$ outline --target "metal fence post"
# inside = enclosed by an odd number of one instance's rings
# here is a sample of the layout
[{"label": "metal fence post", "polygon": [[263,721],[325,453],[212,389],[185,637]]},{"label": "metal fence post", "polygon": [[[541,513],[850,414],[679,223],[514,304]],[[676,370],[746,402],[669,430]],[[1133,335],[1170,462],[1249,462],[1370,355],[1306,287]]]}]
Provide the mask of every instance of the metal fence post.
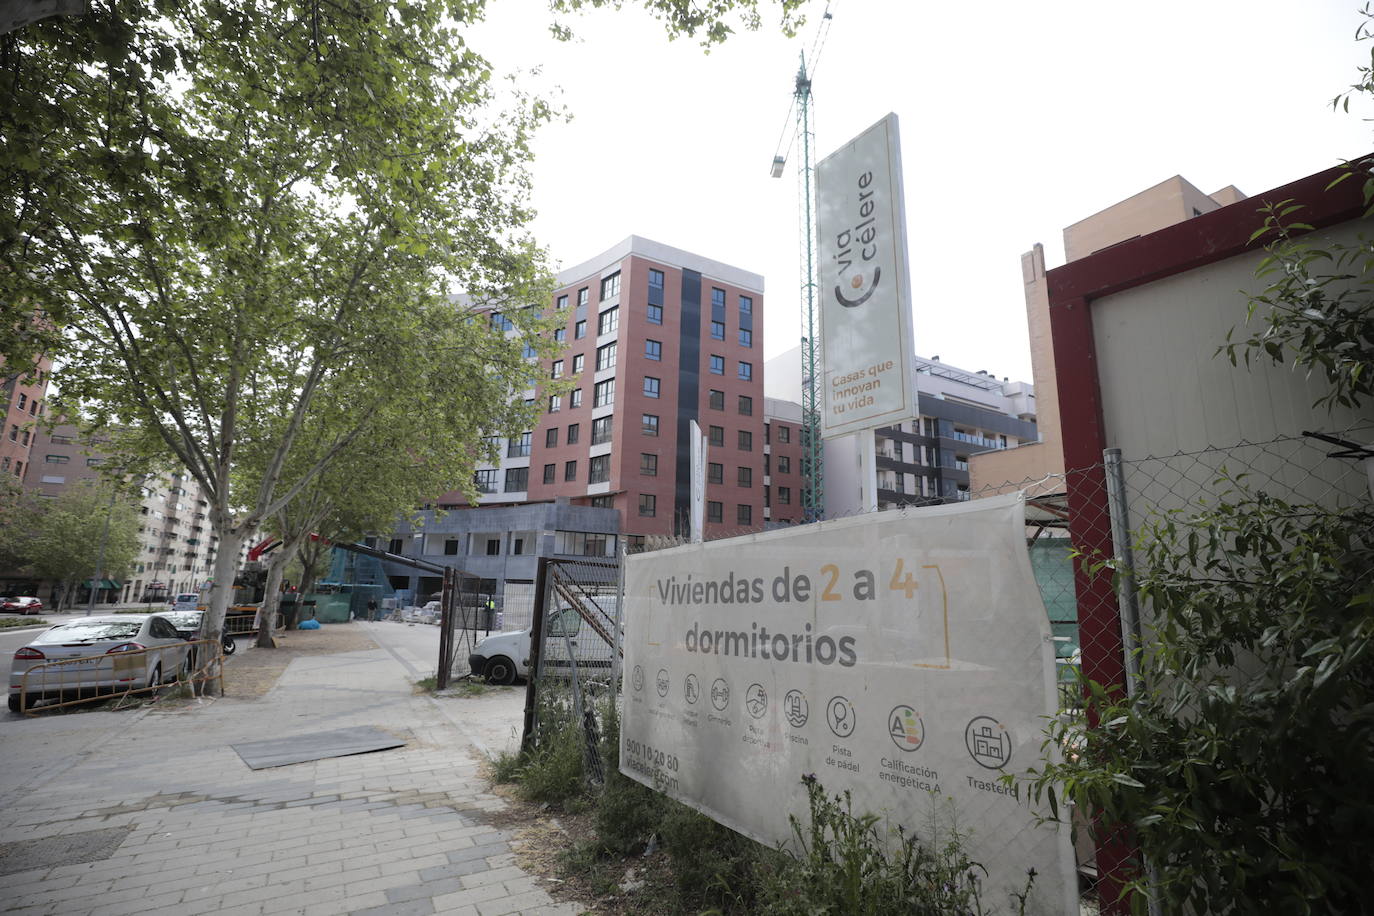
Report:
[{"label": "metal fence post", "polygon": [[[1113,550],[1118,566],[1115,581],[1121,620],[1124,668],[1127,696],[1135,696],[1142,685],[1139,656],[1141,643],[1138,593],[1131,540],[1131,527],[1120,448],[1107,448],[1103,453],[1110,521],[1112,530]],[[1147,881],[1146,904],[1148,916],[1162,916],[1163,911],[1156,890],[1160,881],[1158,869],[1142,852],[1141,858]]]},{"label": "metal fence post", "polygon": [[612,703],[619,703],[621,673],[622,669],[622,635],[625,592],[626,563],[628,555],[628,545],[622,537],[620,548],[616,608],[615,612],[611,664],[611,678],[610,689]]},{"label": "metal fence post", "polygon": [[1103,453],[1114,556],[1118,565],[1115,584],[1120,610],[1125,677],[1127,694],[1131,696],[1136,694],[1140,686],[1139,654],[1141,638],[1138,597],[1131,541],[1131,532],[1121,453],[1118,448],[1107,448]]},{"label": "metal fence post", "polygon": [[451,664],[451,653],[453,616],[454,582],[453,570],[449,568],[444,571],[442,580],[439,655],[436,677],[436,689],[443,690],[448,686]]},{"label": "metal fence post", "polygon": [[538,695],[539,669],[542,657],[544,621],[547,602],[549,557],[540,557],[538,561],[535,587],[533,617],[531,624],[530,643],[530,656],[528,660],[527,688],[521,744],[522,753],[530,749],[535,736]]}]

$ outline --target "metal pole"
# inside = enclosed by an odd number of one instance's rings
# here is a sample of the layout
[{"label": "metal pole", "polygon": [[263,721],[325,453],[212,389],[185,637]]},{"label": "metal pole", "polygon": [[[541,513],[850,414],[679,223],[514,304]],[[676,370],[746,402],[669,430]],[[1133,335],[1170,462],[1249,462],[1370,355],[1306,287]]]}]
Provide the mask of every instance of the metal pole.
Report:
[{"label": "metal pole", "polygon": [[522,753],[531,749],[537,728],[536,707],[538,698],[539,670],[542,664],[542,648],[545,610],[547,603],[549,558],[541,556],[538,561],[535,587],[533,619],[531,623],[530,646],[530,656],[528,662],[527,688],[521,745]]},{"label": "metal pole", "polygon": [[454,576],[452,568],[446,568],[443,575],[441,597],[441,628],[439,644],[439,656],[436,674],[436,689],[443,691],[448,685],[451,663],[451,651],[453,615],[452,606],[454,594],[453,581]]},{"label": "metal pole", "polygon": [[612,702],[618,702],[620,691],[620,679],[622,668],[622,626],[625,597],[625,581],[628,546],[627,542],[622,536],[620,544],[620,562],[618,572],[617,595],[616,607],[613,625],[612,667],[610,688]]},{"label": "metal pole", "polygon": [[[1127,696],[1135,696],[1142,685],[1139,659],[1141,640],[1138,594],[1131,542],[1131,528],[1120,448],[1104,449],[1103,457],[1114,552],[1118,566],[1115,582],[1120,612]],[[1160,882],[1158,870],[1150,858],[1141,854],[1146,877],[1146,905],[1148,916],[1162,916],[1163,912],[1156,890]]]},{"label": "metal pole", "polygon": [[1134,697],[1140,686],[1139,656],[1140,642],[1140,630],[1138,600],[1131,543],[1129,515],[1120,450],[1115,448],[1104,449],[1104,466],[1114,552],[1118,566],[1115,582],[1119,602],[1127,694]]},{"label": "metal pole", "polygon": [[91,581],[91,588],[88,595],[88,603],[85,615],[90,617],[93,613],[96,591],[103,576],[103,567],[107,546],[113,511],[117,494],[117,488],[111,482],[111,495],[99,548],[95,574]]},{"label": "metal pole", "polygon": [[798,107],[798,119],[802,143],[802,155],[799,165],[801,181],[801,201],[805,250],[803,254],[804,275],[802,283],[805,335],[802,342],[802,386],[803,428],[806,439],[803,451],[803,472],[807,481],[804,491],[804,506],[806,522],[820,521],[824,516],[824,477],[822,444],[820,438],[820,386],[815,294],[815,251],[812,203],[812,142],[810,116],[811,82],[806,70],[805,52],[801,56],[794,92]]}]

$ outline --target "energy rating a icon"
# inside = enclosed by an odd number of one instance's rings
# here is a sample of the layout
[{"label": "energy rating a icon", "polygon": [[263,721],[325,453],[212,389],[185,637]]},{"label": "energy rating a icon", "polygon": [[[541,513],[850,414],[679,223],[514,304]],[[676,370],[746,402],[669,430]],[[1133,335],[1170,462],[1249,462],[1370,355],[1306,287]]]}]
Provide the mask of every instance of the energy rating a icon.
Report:
[{"label": "energy rating a icon", "polygon": [[894,744],[903,751],[915,751],[922,745],[924,738],[924,727],[919,715],[912,706],[900,705],[893,708],[888,717],[888,733]]},{"label": "energy rating a icon", "polygon": [[714,708],[719,711],[724,711],[729,704],[730,694],[730,689],[728,683],[722,678],[717,678],[713,683],[711,689],[711,701]]},{"label": "energy rating a icon", "polygon": [[971,720],[966,727],[966,747],[972,759],[982,767],[990,769],[1001,769],[1009,762],[1012,751],[1012,742],[1005,725],[992,717],[980,716]]},{"label": "energy rating a icon", "polygon": [[800,728],[805,725],[809,718],[809,707],[806,697],[801,691],[793,689],[786,694],[783,701],[784,714],[789,724],[795,728]]},{"label": "energy rating a icon", "polygon": [[686,700],[689,705],[695,705],[700,697],[700,686],[698,678],[695,674],[689,674],[685,680],[684,690]]},{"label": "energy rating a icon", "polygon": [[838,737],[845,738],[852,734],[856,725],[856,717],[852,703],[845,697],[837,695],[831,698],[827,705],[826,712],[827,723],[834,734]]}]

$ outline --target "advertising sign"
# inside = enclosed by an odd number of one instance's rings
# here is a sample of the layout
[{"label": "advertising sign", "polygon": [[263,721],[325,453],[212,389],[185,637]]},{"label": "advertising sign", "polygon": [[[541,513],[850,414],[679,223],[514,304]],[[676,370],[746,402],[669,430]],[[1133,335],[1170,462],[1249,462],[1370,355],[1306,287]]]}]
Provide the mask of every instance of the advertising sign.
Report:
[{"label": "advertising sign", "polygon": [[817,164],[818,290],[822,368],[822,436],[827,439],[916,417],[911,306],[897,116],[893,113]]},{"label": "advertising sign", "polygon": [[965,833],[972,858],[986,866],[983,901],[1005,911],[1010,891],[1023,889],[1028,867],[1037,871],[1029,914],[1078,912],[1067,831],[1037,824],[1035,811],[998,777],[1021,773],[1041,759],[1045,717],[1056,712],[1054,649],[1048,621],[1028,560],[1022,496],[1013,494],[961,505],[871,514],[779,531],[629,556],[626,565],[625,709],[621,734],[621,771],[770,846],[793,840],[788,816],[809,820],[801,776],[813,773],[831,796],[848,789],[856,812],[870,812],[929,840],[933,826]]}]

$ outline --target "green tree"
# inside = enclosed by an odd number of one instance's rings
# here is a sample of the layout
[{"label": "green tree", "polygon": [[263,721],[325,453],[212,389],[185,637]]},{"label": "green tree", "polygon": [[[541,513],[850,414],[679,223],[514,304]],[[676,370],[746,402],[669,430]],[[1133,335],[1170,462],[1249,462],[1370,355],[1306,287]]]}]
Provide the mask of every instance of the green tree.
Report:
[{"label": "green tree", "polygon": [[0,552],[17,564],[15,572],[60,584],[64,604],[70,603],[80,583],[96,576],[102,540],[106,541],[101,578],[124,579],[130,571],[139,551],[139,517],[136,504],[126,490],[109,483],[85,482],[71,486],[55,499],[43,498],[30,493],[7,501],[0,511]]},{"label": "green tree", "polygon": [[[494,308],[510,311],[544,298],[548,281],[542,255],[524,234],[528,133],[549,111],[531,99],[507,114],[490,111],[489,67],[462,40],[460,26],[480,14],[481,4],[231,4],[169,2],[93,4],[90,15],[30,25],[10,47],[8,75],[16,105],[6,109],[3,185],[16,203],[0,226],[0,302],[39,304],[62,333],[10,338],[10,358],[23,358],[42,345],[61,359],[61,395],[101,425],[140,429],[143,454],[170,455],[204,486],[219,541],[211,624],[220,628],[239,547],[353,443],[367,438],[394,399],[418,411],[430,406],[405,372],[416,353],[432,347],[445,354],[465,386],[445,389],[472,440],[526,425],[505,403],[534,380],[521,346],[540,343],[535,322],[526,322],[526,341],[497,332],[477,313]],[[318,435],[311,419],[324,394],[351,410],[352,425],[330,427],[328,445],[284,487],[280,477],[303,442]],[[468,295],[461,308],[450,297],[456,288]]]}]

